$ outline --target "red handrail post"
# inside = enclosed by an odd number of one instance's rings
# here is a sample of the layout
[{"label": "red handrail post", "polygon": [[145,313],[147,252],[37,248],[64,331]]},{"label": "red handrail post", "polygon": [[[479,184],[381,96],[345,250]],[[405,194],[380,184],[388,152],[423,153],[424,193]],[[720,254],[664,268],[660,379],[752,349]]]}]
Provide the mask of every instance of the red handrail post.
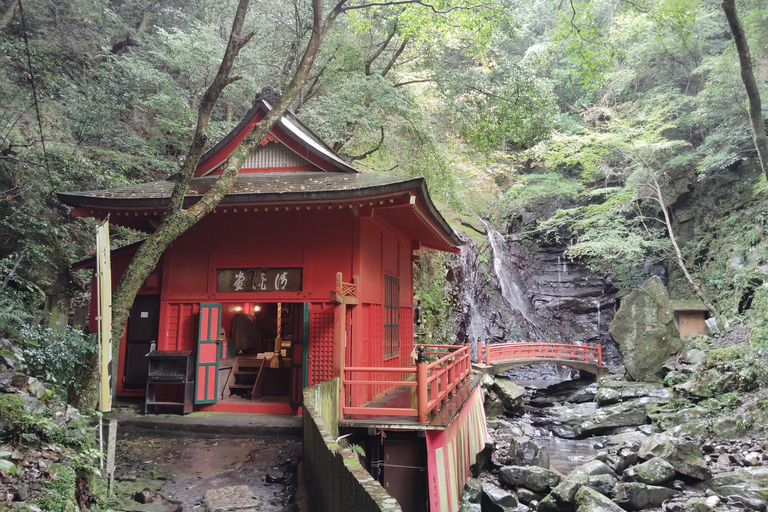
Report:
[{"label": "red handrail post", "polygon": [[602,346],[601,344],[597,344],[597,350],[598,362],[598,366],[602,366]]},{"label": "red handrail post", "polygon": [[484,346],[485,344],[485,366],[490,366],[490,362],[489,345],[488,341],[486,340]]},{"label": "red handrail post", "polygon": [[416,348],[418,353],[416,368],[417,396],[418,422],[423,423],[427,423],[428,413],[428,395],[427,391],[428,386],[427,379],[427,366],[423,345]]}]

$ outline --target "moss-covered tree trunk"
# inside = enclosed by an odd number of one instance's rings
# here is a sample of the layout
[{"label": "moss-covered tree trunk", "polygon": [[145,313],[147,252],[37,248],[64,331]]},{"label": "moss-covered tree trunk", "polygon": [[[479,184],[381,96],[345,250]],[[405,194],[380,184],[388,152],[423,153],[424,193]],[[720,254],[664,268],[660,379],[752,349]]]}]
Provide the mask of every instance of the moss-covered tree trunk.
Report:
[{"label": "moss-covered tree trunk", "polygon": [[760,93],[754,75],[751,57],[747,40],[736,11],[735,0],[723,0],[722,5],[732,33],[739,57],[741,74],[749,102],[749,117],[754,141],[762,171],[768,181],[768,139],[763,119]]}]

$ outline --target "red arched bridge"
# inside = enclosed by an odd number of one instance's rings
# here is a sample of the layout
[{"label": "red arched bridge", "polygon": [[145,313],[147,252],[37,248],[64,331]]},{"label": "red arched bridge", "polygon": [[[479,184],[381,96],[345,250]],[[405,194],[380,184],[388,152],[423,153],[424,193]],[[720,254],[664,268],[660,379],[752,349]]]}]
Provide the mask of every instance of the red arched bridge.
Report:
[{"label": "red arched bridge", "polygon": [[483,372],[494,375],[515,367],[539,363],[558,364],[567,366],[599,377],[608,373],[608,369],[602,363],[602,349],[600,345],[595,346],[551,343],[526,343],[484,344],[478,344],[478,364],[472,364],[474,368]]}]

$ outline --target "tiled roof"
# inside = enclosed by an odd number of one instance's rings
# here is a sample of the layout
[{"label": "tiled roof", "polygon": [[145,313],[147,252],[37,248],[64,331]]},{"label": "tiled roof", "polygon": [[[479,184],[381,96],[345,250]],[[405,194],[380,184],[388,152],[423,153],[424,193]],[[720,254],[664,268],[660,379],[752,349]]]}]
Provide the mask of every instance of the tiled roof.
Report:
[{"label": "tiled roof", "polygon": [[[387,192],[423,187],[423,179],[405,179],[368,173],[351,174],[306,172],[283,172],[281,173],[243,173],[238,176],[235,184],[221,203],[284,200],[360,197],[381,192]],[[103,190],[68,192],[58,194],[61,201],[72,206],[162,206],[167,204],[176,181],[174,179],[153,182]],[[192,204],[208,191],[220,176],[192,178],[186,198]]]}]

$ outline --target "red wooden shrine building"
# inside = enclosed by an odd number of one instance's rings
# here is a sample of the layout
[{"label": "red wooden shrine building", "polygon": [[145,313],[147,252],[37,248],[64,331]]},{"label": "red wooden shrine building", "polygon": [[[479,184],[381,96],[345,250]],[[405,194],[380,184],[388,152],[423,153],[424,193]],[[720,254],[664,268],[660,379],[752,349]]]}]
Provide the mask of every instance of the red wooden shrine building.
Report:
[{"label": "red wooden shrine building", "polygon": [[[117,376],[117,396],[147,396],[147,405],[176,403],[186,412],[194,401],[195,410],[297,414],[303,387],[342,377],[342,419],[367,425],[384,425],[377,416],[401,417],[426,424],[469,377],[469,347],[433,348],[433,359],[441,359],[417,376],[413,355],[413,261],[422,250],[457,252],[460,242],[431,201],[423,179],[403,179],[357,171],[338,156],[294,116],[288,112],[247,159],[232,189],[212,213],[172,243],[143,285],[131,311],[125,335],[120,342]],[[166,180],[114,189],[58,194],[75,216],[106,218],[112,223],[150,232],[158,225],[174,185],[174,177]],[[212,186],[229,154],[271,107],[275,98],[262,92],[242,122],[230,134],[202,157],[185,200],[192,204]],[[136,249],[133,245],[112,252],[114,287]],[[177,388],[165,384],[163,373],[183,372],[189,367]],[[390,392],[396,384],[408,391],[404,406]],[[420,407],[412,407],[411,391],[419,381]],[[95,331],[96,301],[92,301],[91,319]],[[378,399],[389,412],[371,409]]]}]

